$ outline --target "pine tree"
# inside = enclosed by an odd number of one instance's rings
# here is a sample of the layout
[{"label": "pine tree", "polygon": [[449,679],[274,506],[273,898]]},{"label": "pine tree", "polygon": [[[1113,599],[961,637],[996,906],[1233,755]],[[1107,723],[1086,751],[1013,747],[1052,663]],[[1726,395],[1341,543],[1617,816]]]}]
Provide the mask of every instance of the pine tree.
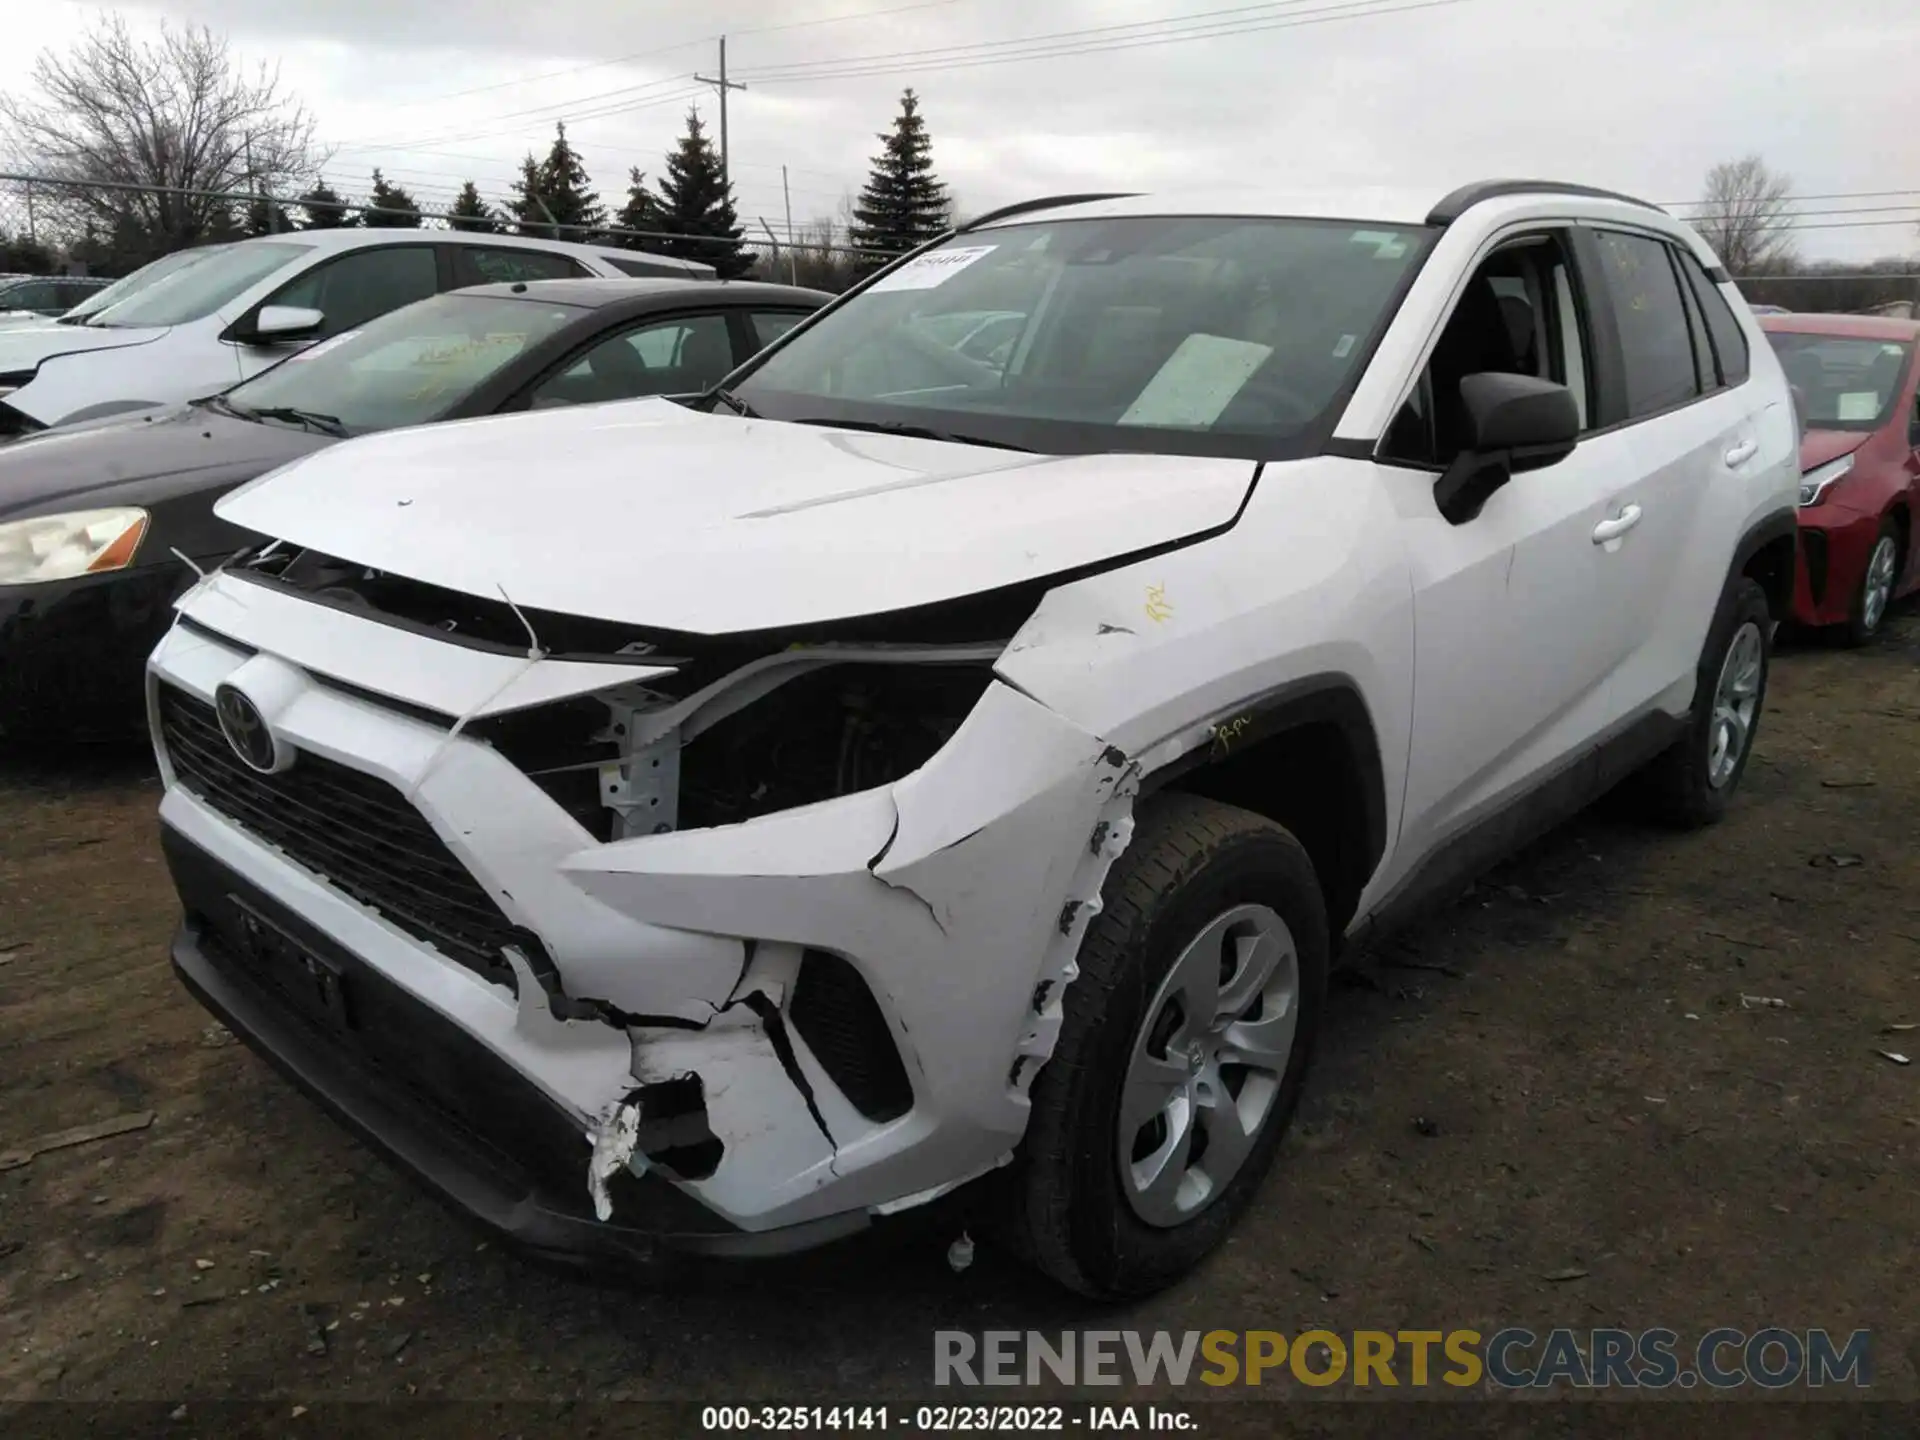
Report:
[{"label": "pine tree", "polygon": [[534,238],[555,238],[553,226],[547,220],[542,193],[543,185],[540,164],[530,152],[521,163],[520,173],[512,187],[513,193],[505,208],[515,218],[517,234]]},{"label": "pine tree", "polygon": [[483,201],[474,182],[468,180],[463,183],[447,216],[450,228],[459,231],[489,234],[499,233],[502,227],[494,211]]},{"label": "pine tree", "polygon": [[514,184],[514,196],[507,207],[516,219],[518,233],[539,238],[588,241],[606,225],[606,212],[578,155],[567,139],[563,122],[556,125],[556,138],[544,161],[536,161],[530,152],[521,164],[521,174]]},{"label": "pine tree", "polygon": [[242,228],[248,237],[285,233],[297,228],[287,209],[266,195],[256,195],[249,202]]},{"label": "pine tree", "polygon": [[294,202],[302,209],[303,218],[299,229],[346,228],[360,225],[358,212],[350,213],[344,209],[345,199],[328,185],[321,181]]},{"label": "pine tree", "polygon": [[753,259],[743,246],[730,185],[722,175],[718,157],[707,138],[696,108],[689,110],[687,130],[666,163],[666,175],[660,187],[663,229],[674,237],[650,247],[676,257],[711,265],[722,280],[739,277],[750,268]]},{"label": "pine tree", "polygon": [[870,176],[853,210],[850,243],[871,254],[863,258],[868,269],[942,234],[949,227],[951,204],[946,188],[934,176],[930,140],[912,88],[903,91],[901,110],[890,133],[882,134],[883,149],[873,160]]},{"label": "pine tree", "polygon": [[635,167],[630,169],[630,183],[625,203],[615,216],[613,223],[617,230],[642,232],[638,235],[622,234],[611,236],[611,242],[626,249],[658,250],[662,244],[659,233],[667,227],[660,200],[647,185],[644,172]]},{"label": "pine tree", "polygon": [[421,218],[417,203],[411,195],[399,186],[387,182],[379,169],[375,168],[372,174],[372,183],[368,203],[371,209],[364,214],[364,224],[371,228],[421,228]]}]

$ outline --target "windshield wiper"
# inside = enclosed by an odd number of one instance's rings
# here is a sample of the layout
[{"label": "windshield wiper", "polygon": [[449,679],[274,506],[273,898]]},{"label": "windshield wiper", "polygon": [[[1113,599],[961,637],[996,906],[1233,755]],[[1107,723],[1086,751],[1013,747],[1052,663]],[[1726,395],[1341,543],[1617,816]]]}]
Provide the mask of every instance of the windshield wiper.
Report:
[{"label": "windshield wiper", "polygon": [[196,398],[188,402],[191,406],[210,409],[243,420],[254,421],[259,418],[256,412],[233,402],[223,394],[215,394]]},{"label": "windshield wiper", "polygon": [[311,430],[337,438],[349,438],[349,432],[343,423],[336,417],[288,406],[250,408],[246,413],[250,417],[256,417],[300,424]]},{"label": "windshield wiper", "polygon": [[744,418],[763,418],[757,411],[731,391],[722,386],[716,385],[704,392],[700,399],[708,401],[717,400],[726,404]]},{"label": "windshield wiper", "polygon": [[1031,448],[1005,441],[961,433],[899,421],[840,420],[817,417],[796,418],[791,423],[887,434],[1029,453],[1034,453]]}]

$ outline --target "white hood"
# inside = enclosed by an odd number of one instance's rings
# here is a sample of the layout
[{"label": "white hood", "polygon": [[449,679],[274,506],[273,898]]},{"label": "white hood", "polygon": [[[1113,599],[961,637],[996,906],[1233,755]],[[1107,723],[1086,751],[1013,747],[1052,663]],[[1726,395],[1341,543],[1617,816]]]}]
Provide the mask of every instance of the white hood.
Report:
[{"label": "white hood", "polygon": [[1144,455],[1045,457],[980,447],[694,412],[670,401],[642,400],[396,431],[331,447],[240,488],[216,505],[216,514],[236,525],[385,571],[477,596],[505,595],[524,607],[692,633],[735,633],[877,614],[948,600],[1103,562],[1229,524],[1238,512],[1255,472],[1249,461]]},{"label": "white hood", "polygon": [[0,326],[0,374],[32,370],[43,361],[56,356],[144,344],[160,338],[168,332],[165,327],[109,327],[62,324],[44,317],[36,317],[38,323]]}]

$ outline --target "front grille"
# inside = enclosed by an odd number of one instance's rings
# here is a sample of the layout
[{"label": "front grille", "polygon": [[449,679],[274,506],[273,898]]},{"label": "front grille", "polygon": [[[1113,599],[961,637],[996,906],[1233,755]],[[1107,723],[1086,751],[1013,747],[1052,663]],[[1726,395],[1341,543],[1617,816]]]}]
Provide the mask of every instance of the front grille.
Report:
[{"label": "front grille", "polygon": [[810,949],[805,951],[789,1004],[789,1019],[831,1080],[862,1115],[875,1122],[886,1122],[906,1113],[913,1104],[911,1084],[885,1018],[875,998],[854,966],[838,955]]},{"label": "front grille", "polygon": [[1828,564],[1827,535],[1821,531],[1802,528],[1799,533],[1811,600],[1817,605],[1823,602],[1827,586]]},{"label": "front grille", "polygon": [[514,972],[501,953],[503,946],[517,945],[537,968],[545,958],[535,939],[514,925],[401,792],[384,781],[306,751],[291,768],[273,776],[256,772],[238,760],[221,732],[213,706],[175,687],[163,684],[159,697],[160,727],[166,750],[181,785],[271,846],[419,940],[493,982],[514,986]]}]

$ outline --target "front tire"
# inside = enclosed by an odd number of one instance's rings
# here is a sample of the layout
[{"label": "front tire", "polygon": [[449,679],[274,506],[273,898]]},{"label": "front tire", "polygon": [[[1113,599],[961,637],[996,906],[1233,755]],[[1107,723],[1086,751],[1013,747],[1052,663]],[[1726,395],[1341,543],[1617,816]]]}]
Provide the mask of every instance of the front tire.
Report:
[{"label": "front tire", "polygon": [[1665,823],[1688,830],[1720,821],[1750,759],[1764,704],[1771,648],[1772,620],[1765,593],[1756,581],[1742,576],[1733,583],[1712,626],[1697,669],[1694,705],[1682,736],[1643,772],[1643,795],[1652,814]]},{"label": "front tire", "polygon": [[1847,645],[1857,647],[1867,644],[1877,635],[1898,584],[1902,550],[1899,526],[1891,516],[1882,521],[1852,605],[1851,615],[1844,632]]},{"label": "front tire", "polygon": [[1167,793],[1141,806],[1135,838],[1106,879],[1103,910],[1087,930],[1054,1053],[1033,1082],[1029,1128],[1005,1181],[1000,1228],[1013,1247],[1057,1282],[1087,1296],[1113,1300],[1151,1294],[1183,1276],[1224,1240],[1271,1164],[1300,1092],[1320,1021],[1329,957],[1328,924],[1321,890],[1308,854],[1287,830],[1252,813],[1191,796]]}]

